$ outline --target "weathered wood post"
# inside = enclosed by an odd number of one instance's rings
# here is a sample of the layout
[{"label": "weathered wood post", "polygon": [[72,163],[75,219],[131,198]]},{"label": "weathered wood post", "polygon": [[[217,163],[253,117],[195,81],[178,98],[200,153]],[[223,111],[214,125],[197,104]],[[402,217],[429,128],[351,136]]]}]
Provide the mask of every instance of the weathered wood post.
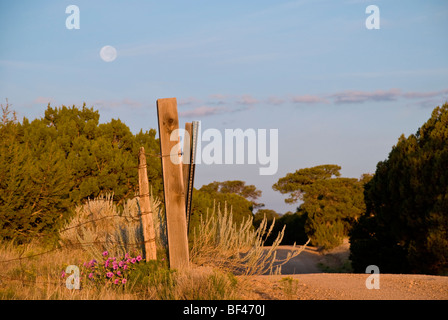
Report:
[{"label": "weathered wood post", "polygon": [[154,224],[153,222],[152,209],[150,204],[149,191],[149,186],[147,172],[147,165],[145,151],[144,147],[141,147],[139,151],[139,164],[138,168],[139,178],[139,195],[141,212],[142,216],[143,232],[145,243],[145,251],[146,261],[153,260],[157,260]]},{"label": "weathered wood post", "polygon": [[[164,189],[168,242],[170,268],[179,269],[184,269],[189,268],[189,255],[185,205],[185,193],[182,168],[179,132],[178,134],[179,125],[176,98],[157,99],[157,105],[160,145],[161,146],[162,174]],[[171,136],[174,131],[173,138]]]}]

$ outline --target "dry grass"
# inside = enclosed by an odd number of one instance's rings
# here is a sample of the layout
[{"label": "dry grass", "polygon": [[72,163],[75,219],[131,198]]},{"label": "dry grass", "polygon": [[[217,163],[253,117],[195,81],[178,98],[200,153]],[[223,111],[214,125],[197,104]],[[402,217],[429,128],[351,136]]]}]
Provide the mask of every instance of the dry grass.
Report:
[{"label": "dry grass", "polygon": [[[100,261],[102,252],[106,251],[110,252],[113,256],[124,256],[124,254],[133,251],[144,252],[144,241],[139,203],[139,197],[127,200],[121,210],[113,203],[113,194],[108,194],[86,202],[86,203],[75,208],[75,216],[65,227],[61,233],[61,237],[63,245],[81,246],[92,255],[92,257]],[[156,234],[156,246],[162,251],[166,251],[167,245],[166,229],[164,215],[162,214],[161,201],[150,194],[150,203],[152,208],[154,227]]]},{"label": "dry grass", "polygon": [[138,270],[132,280],[127,283],[126,287],[115,288],[111,286],[104,286],[82,285],[79,290],[67,289],[65,279],[61,279],[61,273],[67,265],[80,265],[91,257],[89,253],[82,249],[70,249],[64,248],[31,258],[27,258],[42,252],[42,247],[37,244],[30,244],[25,247],[17,248],[5,243],[0,245],[0,261],[17,259],[4,264],[0,273],[0,300],[110,300],[173,299],[177,300],[186,299],[239,299],[238,281],[232,274],[228,274],[216,269],[200,267],[180,272],[144,264]]},{"label": "dry grass", "polygon": [[[116,287],[83,283],[80,290],[68,289],[61,274],[69,264],[81,267],[83,263],[94,258],[100,261],[101,254],[105,249],[113,256],[121,256],[133,249],[141,250],[143,242],[138,197],[125,203],[122,209],[117,208],[112,201],[112,195],[107,195],[87,202],[76,208],[76,215],[61,233],[61,245],[52,248],[46,247],[36,240],[28,244],[19,246],[8,243],[0,243],[0,299],[39,300],[73,299],[78,300],[187,299],[244,299],[251,289],[243,278],[234,276],[235,273],[248,275],[272,272],[275,264],[283,264],[275,259],[275,250],[284,235],[282,231],[273,246],[267,251],[263,246],[263,240],[272,230],[273,224],[268,230],[266,219],[256,231],[252,226],[252,220],[249,219],[238,225],[233,223],[231,211],[225,207],[223,212],[218,208],[201,222],[201,229],[195,233],[191,248],[192,268],[181,272],[168,269],[163,254],[158,254],[159,260],[152,263],[141,262],[125,286]],[[165,227],[160,201],[151,197],[157,240],[158,249],[164,251],[167,247]],[[302,250],[294,250],[285,261],[298,254]]]},{"label": "dry grass", "polygon": [[212,215],[207,212],[205,220],[201,218],[200,227],[193,231],[193,244],[191,250],[191,258],[193,262],[199,265],[206,265],[229,271],[237,274],[252,275],[269,273],[279,274],[281,270],[281,266],[302,252],[305,248],[306,244],[300,248],[293,247],[285,259],[280,260],[276,259],[276,251],[283,238],[285,228],[279,233],[271,246],[267,250],[264,246],[264,241],[271,233],[275,223],[275,219],[269,227],[265,216],[258,229],[255,230],[252,226],[252,218],[246,219],[240,224],[233,223],[232,216],[232,211],[228,209],[226,204],[222,212],[219,205],[213,209]]}]

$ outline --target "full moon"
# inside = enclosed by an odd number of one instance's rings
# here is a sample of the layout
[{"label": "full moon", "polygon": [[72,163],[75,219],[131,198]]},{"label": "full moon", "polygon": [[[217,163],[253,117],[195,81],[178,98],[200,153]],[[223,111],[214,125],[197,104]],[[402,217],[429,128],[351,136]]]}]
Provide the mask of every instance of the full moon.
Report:
[{"label": "full moon", "polygon": [[111,46],[107,45],[107,46],[102,47],[100,51],[100,58],[106,62],[111,62],[115,60],[117,56],[117,52],[115,48]]}]

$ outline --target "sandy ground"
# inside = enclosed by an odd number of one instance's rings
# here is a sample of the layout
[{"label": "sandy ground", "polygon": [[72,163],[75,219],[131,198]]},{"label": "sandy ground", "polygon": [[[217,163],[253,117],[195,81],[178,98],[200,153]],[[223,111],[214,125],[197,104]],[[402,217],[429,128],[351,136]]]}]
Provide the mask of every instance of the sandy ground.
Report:
[{"label": "sandy ground", "polygon": [[[379,274],[379,289],[367,289],[366,282],[371,274],[337,273],[323,273],[322,269],[329,271],[343,271],[347,266],[349,251],[348,242],[326,254],[319,253],[315,248],[310,247],[283,266],[281,275],[267,275],[246,277],[242,280],[247,288],[247,299],[263,299],[270,300],[274,299],[315,300],[448,300],[448,277],[444,276],[397,274]],[[279,247],[278,257],[286,256],[289,247]]]},{"label": "sandy ground", "polygon": [[248,288],[251,288],[245,298],[249,299],[284,300],[288,299],[299,300],[448,300],[448,277],[444,277],[421,275],[380,274],[380,289],[367,289],[366,282],[368,275],[364,274],[314,273],[316,274],[299,274],[286,276],[282,275],[276,276],[255,276],[244,279]]}]

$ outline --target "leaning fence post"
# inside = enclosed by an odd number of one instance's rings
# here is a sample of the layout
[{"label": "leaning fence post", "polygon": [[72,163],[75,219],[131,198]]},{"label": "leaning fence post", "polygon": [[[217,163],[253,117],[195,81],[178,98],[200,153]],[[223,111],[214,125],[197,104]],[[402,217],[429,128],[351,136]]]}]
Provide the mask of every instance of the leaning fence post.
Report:
[{"label": "leaning fence post", "polygon": [[154,226],[152,212],[149,195],[149,186],[147,172],[147,165],[145,151],[144,147],[141,147],[139,151],[139,164],[138,168],[139,178],[139,200],[141,211],[141,215],[143,227],[143,231],[145,247],[145,251],[146,261],[153,260],[157,260]]},{"label": "leaning fence post", "polygon": [[[162,170],[166,215],[168,242],[170,268],[179,269],[185,269],[189,268],[189,258],[188,239],[186,221],[186,214],[185,191],[183,178],[181,157],[179,143],[179,125],[176,98],[157,99],[157,105],[160,145],[161,147]],[[171,136],[174,131],[174,137]]]}]

